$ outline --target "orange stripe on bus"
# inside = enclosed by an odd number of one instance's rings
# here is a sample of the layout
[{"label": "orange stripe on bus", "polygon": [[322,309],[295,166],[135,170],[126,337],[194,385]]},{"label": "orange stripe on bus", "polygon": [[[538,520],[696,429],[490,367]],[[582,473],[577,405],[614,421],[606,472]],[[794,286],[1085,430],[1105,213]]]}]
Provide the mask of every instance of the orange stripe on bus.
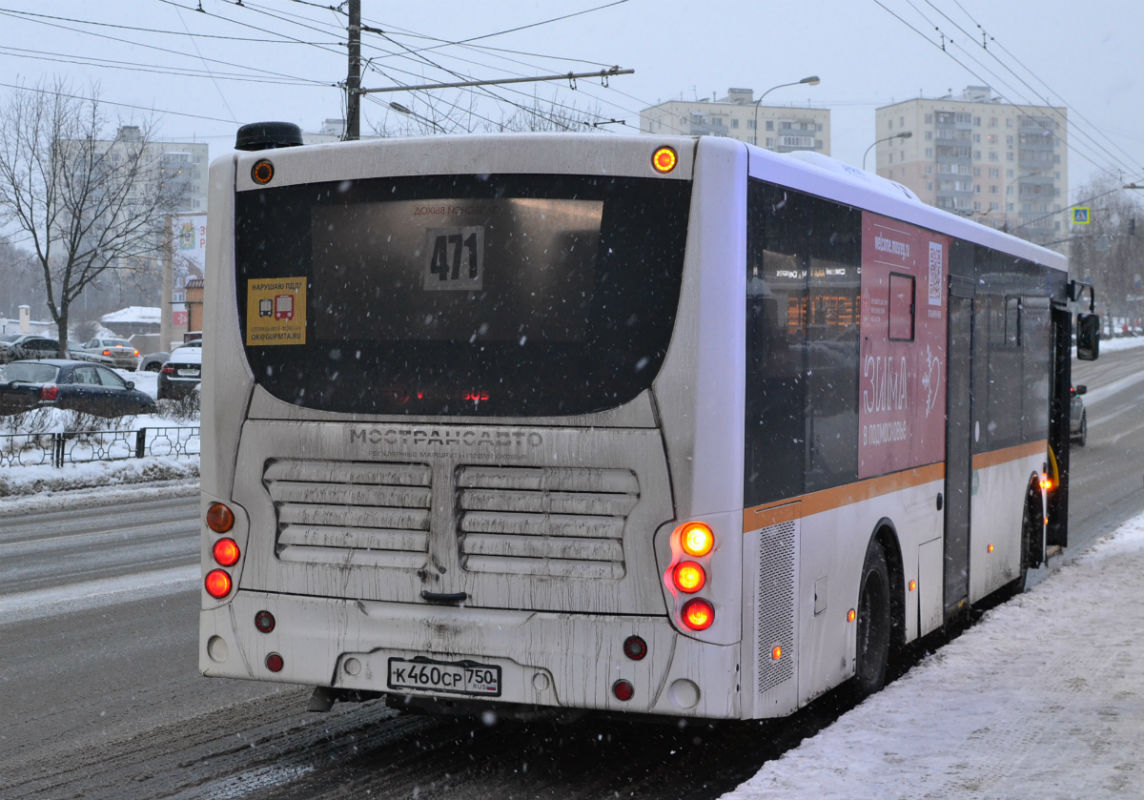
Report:
[{"label": "orange stripe on bus", "polygon": [[[883,495],[944,479],[946,465],[942,462],[865,480],[846,485],[745,509],[743,519],[744,532],[805,517]],[[975,455],[973,459],[974,470],[998,465],[1045,453],[1047,449],[1047,439]]]},{"label": "orange stripe on bus", "polygon": [[744,532],[834,509],[886,494],[940,480],[944,477],[944,463],[937,463],[816,492],[798,497],[749,508],[744,511]]},{"label": "orange stripe on bus", "polygon": [[1048,444],[1047,440],[1043,440],[979,454],[973,457],[973,470],[982,469],[1037,455],[1047,457]]}]

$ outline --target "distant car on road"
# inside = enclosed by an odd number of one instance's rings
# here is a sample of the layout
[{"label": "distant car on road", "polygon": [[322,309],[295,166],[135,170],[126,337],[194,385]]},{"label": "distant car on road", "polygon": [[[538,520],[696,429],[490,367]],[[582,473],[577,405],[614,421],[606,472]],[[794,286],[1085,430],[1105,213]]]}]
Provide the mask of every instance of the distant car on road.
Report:
[{"label": "distant car on road", "polygon": [[179,347],[172,351],[160,370],[157,383],[157,399],[176,399],[188,396],[193,393],[201,378],[202,347],[201,340]]},{"label": "distant car on road", "polygon": [[0,375],[0,414],[10,415],[41,407],[54,407],[104,417],[112,417],[157,412],[157,406],[153,398],[134,387],[134,383],[124,379],[112,369],[102,365],[83,361],[56,359],[14,361],[4,366]]},{"label": "distant car on road", "polygon": [[[140,358],[139,367],[140,371],[160,372],[163,364],[169,359],[170,353],[166,351],[161,351],[153,353],[145,354]],[[202,343],[201,339],[196,339],[184,343],[179,347],[201,347]]]},{"label": "distant car on road", "polygon": [[105,359],[109,359],[114,366],[133,371],[137,369],[140,352],[132,346],[128,340],[119,338],[96,337],[92,339],[80,347],[73,350],[73,356],[82,359],[87,355],[98,356],[95,360],[105,364]]},{"label": "distant car on road", "polygon": [[0,335],[0,364],[23,359],[49,358],[58,357],[59,353],[59,342],[55,339],[35,334],[17,334]]},{"label": "distant car on road", "polygon": [[1087,386],[1082,384],[1070,388],[1070,435],[1071,441],[1081,447],[1085,446],[1087,442],[1087,417],[1086,408],[1081,396],[1087,392]]}]

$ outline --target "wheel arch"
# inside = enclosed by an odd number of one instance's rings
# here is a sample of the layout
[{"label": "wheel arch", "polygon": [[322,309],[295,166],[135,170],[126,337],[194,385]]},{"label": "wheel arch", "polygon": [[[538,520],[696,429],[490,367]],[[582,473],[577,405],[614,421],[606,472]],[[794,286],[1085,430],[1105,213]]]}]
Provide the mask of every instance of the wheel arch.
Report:
[{"label": "wheel arch", "polygon": [[889,572],[891,613],[891,647],[899,647],[905,644],[906,618],[906,608],[904,570],[904,565],[899,538],[895,525],[888,517],[883,517],[875,526],[869,541],[877,542],[883,552]]}]

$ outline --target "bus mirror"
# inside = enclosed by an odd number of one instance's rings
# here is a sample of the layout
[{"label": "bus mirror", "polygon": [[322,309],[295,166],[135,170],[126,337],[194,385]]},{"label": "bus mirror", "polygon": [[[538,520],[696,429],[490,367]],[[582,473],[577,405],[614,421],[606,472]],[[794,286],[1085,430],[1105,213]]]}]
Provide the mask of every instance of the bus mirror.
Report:
[{"label": "bus mirror", "polygon": [[1100,320],[1099,315],[1092,313],[1083,313],[1077,314],[1076,327],[1076,356],[1078,360],[1096,360],[1099,355],[1099,342]]}]

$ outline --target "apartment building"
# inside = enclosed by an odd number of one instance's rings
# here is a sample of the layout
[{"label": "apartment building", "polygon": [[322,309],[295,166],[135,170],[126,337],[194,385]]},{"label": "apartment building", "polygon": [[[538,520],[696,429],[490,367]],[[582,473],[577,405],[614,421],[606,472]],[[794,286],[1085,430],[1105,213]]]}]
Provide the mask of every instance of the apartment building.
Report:
[{"label": "apartment building", "polygon": [[725,97],[691,101],[671,100],[640,111],[640,132],[650,134],[673,135],[706,135],[725,136],[780,152],[808,150],[830,155],[830,110],[806,107],[758,105],[753,90],[748,88],[730,88]]},{"label": "apartment building", "polygon": [[958,96],[914,99],[882,107],[875,111],[877,174],[908,186],[924,201],[1037,242],[1053,242],[1068,235],[1067,119],[1064,107],[1015,105],[1002,102],[985,86],[969,86]]}]

